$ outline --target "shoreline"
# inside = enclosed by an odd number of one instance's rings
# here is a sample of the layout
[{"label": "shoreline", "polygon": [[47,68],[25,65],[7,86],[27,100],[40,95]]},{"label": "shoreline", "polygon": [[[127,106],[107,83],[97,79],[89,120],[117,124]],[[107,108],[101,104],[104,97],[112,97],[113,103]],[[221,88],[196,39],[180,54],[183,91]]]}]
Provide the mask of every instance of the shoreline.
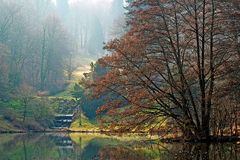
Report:
[{"label": "shoreline", "polygon": [[[157,136],[157,134],[151,134],[148,132],[119,132],[101,131],[81,131],[63,130],[44,130],[40,131],[0,131],[0,135],[7,134],[30,134],[39,133],[43,134],[48,133],[66,133],[64,134],[77,133],[93,134],[95,133],[109,135],[115,135],[132,134],[136,134],[141,135],[139,134],[146,135]],[[160,142],[167,143],[220,143],[235,142],[239,142],[240,140],[240,136],[230,136],[216,137],[211,136],[209,139],[195,140],[185,140],[181,137],[171,138],[160,138],[162,136],[159,136],[160,139],[159,140]]]}]

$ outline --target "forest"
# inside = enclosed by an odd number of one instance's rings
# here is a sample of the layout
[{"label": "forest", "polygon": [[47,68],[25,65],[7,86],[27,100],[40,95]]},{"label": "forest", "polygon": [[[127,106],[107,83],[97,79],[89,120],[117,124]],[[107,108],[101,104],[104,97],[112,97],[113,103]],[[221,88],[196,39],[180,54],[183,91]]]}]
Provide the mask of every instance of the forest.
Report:
[{"label": "forest", "polygon": [[[123,19],[123,14],[124,10],[120,1],[108,2],[99,6],[93,1],[84,2],[82,1],[77,2],[65,0],[59,0],[55,1],[49,0],[0,0],[0,119],[1,123],[0,127],[0,131],[11,131],[42,130],[51,126],[55,114],[58,113],[62,105],[70,105],[70,109],[77,105],[77,102],[72,102],[74,98],[70,92],[73,88],[74,84],[78,82],[83,72],[87,72],[91,69],[90,64],[106,53],[103,49],[103,43],[112,37],[117,36],[121,34],[121,29],[117,30],[112,24],[116,19]],[[64,92],[68,92],[66,96]]]},{"label": "forest", "polygon": [[56,114],[73,114],[73,121],[68,127],[60,131],[89,132],[130,133],[145,133],[156,134],[163,138],[180,138],[189,141],[202,141],[239,139],[240,131],[240,71],[240,0],[122,0],[103,1],[96,5],[95,1],[39,0],[0,0],[0,132],[52,131]]}]

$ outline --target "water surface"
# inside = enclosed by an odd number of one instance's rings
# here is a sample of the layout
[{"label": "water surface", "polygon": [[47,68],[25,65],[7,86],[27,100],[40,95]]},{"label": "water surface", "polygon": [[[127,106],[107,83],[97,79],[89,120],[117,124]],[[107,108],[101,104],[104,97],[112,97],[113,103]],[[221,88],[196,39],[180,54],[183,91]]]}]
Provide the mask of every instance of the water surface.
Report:
[{"label": "water surface", "polygon": [[222,143],[208,144],[200,143],[202,144],[194,143],[173,143],[169,144],[161,143],[157,140],[152,140],[157,137],[152,138],[142,135],[134,135],[110,136],[98,134],[62,134],[4,134],[0,135],[0,160],[150,160],[154,159],[168,160],[176,159],[181,160],[227,160],[238,160],[240,157],[240,143]]}]

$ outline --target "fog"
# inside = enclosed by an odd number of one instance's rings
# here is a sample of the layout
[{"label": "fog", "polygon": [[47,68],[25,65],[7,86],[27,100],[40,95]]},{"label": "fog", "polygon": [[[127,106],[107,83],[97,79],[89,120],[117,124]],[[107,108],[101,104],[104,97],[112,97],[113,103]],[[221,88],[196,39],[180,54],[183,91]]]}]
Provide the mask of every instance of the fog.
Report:
[{"label": "fog", "polygon": [[54,4],[58,13],[66,27],[71,34],[71,35],[75,37],[78,43],[80,50],[77,51],[83,51],[87,54],[100,57],[103,53],[102,48],[102,43],[114,37],[113,32],[115,26],[114,25],[116,22],[123,18],[124,14],[123,3],[121,0],[87,0],[89,1],[81,0],[69,0],[68,3],[61,0],[55,0]]},{"label": "fog", "polygon": [[102,48],[107,41],[123,34],[124,30],[122,29],[125,24],[123,1],[119,0],[42,0],[0,0],[0,56],[1,60],[0,69],[1,75],[0,80],[3,86],[9,85],[14,88],[22,84],[26,84],[38,90],[52,89],[54,92],[62,88],[60,84],[72,79],[73,72],[77,71],[80,75],[84,72],[88,71],[90,63],[95,61],[106,53]]}]

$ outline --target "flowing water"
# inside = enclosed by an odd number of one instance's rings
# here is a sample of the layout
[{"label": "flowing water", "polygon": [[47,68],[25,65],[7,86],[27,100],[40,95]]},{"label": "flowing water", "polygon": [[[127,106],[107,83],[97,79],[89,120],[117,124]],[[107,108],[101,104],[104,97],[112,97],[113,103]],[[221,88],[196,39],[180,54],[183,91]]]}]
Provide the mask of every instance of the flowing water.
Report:
[{"label": "flowing water", "polygon": [[161,143],[154,137],[149,137],[142,135],[113,135],[89,134],[67,134],[59,133],[57,134],[4,134],[0,135],[0,160],[152,160],[150,159],[158,160],[170,160],[174,159],[181,160],[234,160],[240,160],[240,143],[222,143],[208,144],[200,143],[202,144],[194,143]]}]

